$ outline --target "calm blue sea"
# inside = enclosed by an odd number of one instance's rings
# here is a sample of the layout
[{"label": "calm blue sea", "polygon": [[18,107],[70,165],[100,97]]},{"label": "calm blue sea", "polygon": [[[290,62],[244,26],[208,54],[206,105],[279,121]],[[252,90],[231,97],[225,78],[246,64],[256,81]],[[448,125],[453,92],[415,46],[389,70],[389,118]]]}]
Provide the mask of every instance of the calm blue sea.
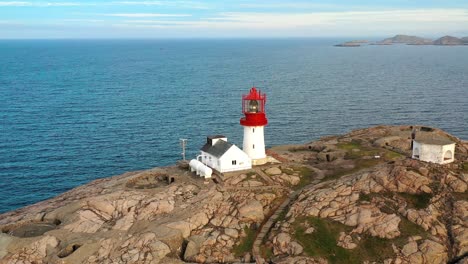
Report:
[{"label": "calm blue sea", "polygon": [[468,139],[468,47],[410,46],[367,46],[359,48],[339,48],[331,46],[343,40],[329,39],[251,40],[48,40],[0,41],[0,213],[49,198],[94,179],[152,167],[173,164],[180,158],[179,138],[188,138],[188,154],[192,158],[209,134],[224,134],[234,143],[242,146],[242,127],[238,124],[241,113],[241,96],[254,84],[268,94],[267,113],[269,120],[265,136],[267,145],[309,142],[324,135],[344,133],[352,129],[382,124],[420,124],[439,127],[463,139]]}]

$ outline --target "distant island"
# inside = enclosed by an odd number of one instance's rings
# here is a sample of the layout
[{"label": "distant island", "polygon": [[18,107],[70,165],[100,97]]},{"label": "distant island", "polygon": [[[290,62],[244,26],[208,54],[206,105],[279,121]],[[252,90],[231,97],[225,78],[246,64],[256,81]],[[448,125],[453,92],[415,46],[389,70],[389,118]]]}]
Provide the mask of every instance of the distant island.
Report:
[{"label": "distant island", "polygon": [[371,42],[364,40],[350,41],[335,45],[333,46],[340,47],[359,47],[363,44],[376,45],[391,45],[395,44],[418,45],[442,45],[447,46],[464,45],[468,45],[468,37],[459,38],[451,36],[444,36],[434,40],[429,39],[416,36],[404,35],[400,34],[393,37],[384,39],[380,41],[375,42]]},{"label": "distant island", "polygon": [[362,45],[360,44],[366,44],[370,42],[366,40],[352,40],[354,41],[350,41],[335,45],[335,46],[340,47],[358,47]]}]

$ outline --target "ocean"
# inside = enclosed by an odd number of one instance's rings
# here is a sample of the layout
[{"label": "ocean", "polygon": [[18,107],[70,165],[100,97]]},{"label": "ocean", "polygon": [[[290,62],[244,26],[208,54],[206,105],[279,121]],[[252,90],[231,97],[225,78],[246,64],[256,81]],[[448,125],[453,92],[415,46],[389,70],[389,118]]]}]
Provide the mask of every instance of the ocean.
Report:
[{"label": "ocean", "polygon": [[327,135],[345,133],[353,129],[383,124],[417,124],[438,127],[462,139],[468,139],[468,46],[365,46],[357,48],[338,48],[331,45],[344,41],[339,39],[202,39],[194,40],[0,40],[0,213],[47,199],[95,179],[143,169],[174,164],[181,157],[180,138],[188,139],[187,156],[192,159],[203,144],[207,135],[222,134],[237,145],[242,146],[242,128],[239,124],[241,114],[241,96],[254,85],[267,94],[267,115],[269,123],[265,130],[266,145],[305,143]]}]

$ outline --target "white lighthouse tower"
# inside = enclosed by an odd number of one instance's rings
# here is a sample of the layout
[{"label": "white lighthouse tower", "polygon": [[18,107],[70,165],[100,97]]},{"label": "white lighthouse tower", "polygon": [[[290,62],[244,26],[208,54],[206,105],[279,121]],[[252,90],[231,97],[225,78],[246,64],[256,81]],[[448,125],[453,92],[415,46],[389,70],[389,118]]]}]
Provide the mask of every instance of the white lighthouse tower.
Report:
[{"label": "white lighthouse tower", "polygon": [[244,128],[243,150],[252,160],[252,165],[260,165],[266,163],[266,158],[264,138],[264,127],[268,123],[265,112],[266,95],[262,93],[254,87],[252,87],[249,94],[242,96],[242,109],[245,116],[240,119],[240,123]]}]

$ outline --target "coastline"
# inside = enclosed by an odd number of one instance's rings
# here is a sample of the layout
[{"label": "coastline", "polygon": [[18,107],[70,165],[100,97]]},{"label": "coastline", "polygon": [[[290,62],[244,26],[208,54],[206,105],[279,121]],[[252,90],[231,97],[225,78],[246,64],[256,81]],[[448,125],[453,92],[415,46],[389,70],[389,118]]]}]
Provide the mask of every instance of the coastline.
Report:
[{"label": "coastline", "polygon": [[[283,163],[258,166],[251,170],[219,175],[217,182],[205,180],[188,172],[184,166],[176,165],[132,172],[93,181],[48,200],[0,215],[0,258],[8,262],[18,258],[54,263],[65,260],[69,263],[98,263],[106,259],[138,258],[140,262],[148,261],[149,256],[158,263],[211,262],[237,262],[272,258],[290,263],[315,257],[308,256],[305,237],[299,237],[290,229],[313,212],[313,221],[323,221],[341,228],[342,223],[354,228],[362,239],[369,235],[385,238],[388,242],[414,236],[414,231],[408,232],[401,223],[419,223],[411,207],[400,205],[395,209],[381,209],[377,200],[366,198],[370,194],[379,196],[383,187],[403,199],[410,199],[398,193],[435,197],[443,194],[455,198],[453,219],[458,219],[458,210],[468,202],[463,197],[468,185],[463,177],[468,171],[468,142],[460,140],[438,129],[426,128],[430,133],[457,142],[457,161],[447,165],[430,164],[408,158],[409,136],[414,126],[380,126],[371,128],[354,130],[345,135],[325,137],[305,144],[275,146],[267,152]],[[462,242],[456,242],[448,250],[438,246],[447,239],[447,231],[440,231],[437,224],[430,224],[428,230],[436,236],[421,230],[416,233],[423,237],[423,244],[439,255],[429,256],[422,248],[415,250],[438,263],[459,257],[463,252]],[[337,207],[332,203],[314,199],[330,192],[345,197],[349,212],[372,210],[378,217],[369,222],[354,222],[352,214],[346,213],[340,218],[342,205]],[[346,242],[337,240],[341,248],[361,248],[365,243],[352,239]],[[144,241],[152,241],[150,255],[141,256],[131,255],[130,252],[145,250]],[[451,179],[440,183],[444,188],[431,184],[442,173]],[[468,228],[456,225],[459,230],[452,234],[456,238],[468,234]],[[446,208],[428,200],[423,206],[430,204],[441,212]],[[49,245],[38,252],[27,250],[40,244]],[[399,259],[398,255],[385,251],[384,258]],[[213,236],[225,242],[208,246]],[[382,259],[376,255],[365,255],[365,259]],[[167,176],[174,177],[174,183],[167,183]],[[108,243],[108,249],[102,249],[101,243]],[[265,246],[274,254],[268,257]],[[329,253],[323,252],[322,258],[329,258]],[[385,229],[374,229],[385,224]],[[278,242],[286,237],[289,242]],[[454,255],[450,251],[462,252]],[[463,172],[465,163],[467,172]]]}]

